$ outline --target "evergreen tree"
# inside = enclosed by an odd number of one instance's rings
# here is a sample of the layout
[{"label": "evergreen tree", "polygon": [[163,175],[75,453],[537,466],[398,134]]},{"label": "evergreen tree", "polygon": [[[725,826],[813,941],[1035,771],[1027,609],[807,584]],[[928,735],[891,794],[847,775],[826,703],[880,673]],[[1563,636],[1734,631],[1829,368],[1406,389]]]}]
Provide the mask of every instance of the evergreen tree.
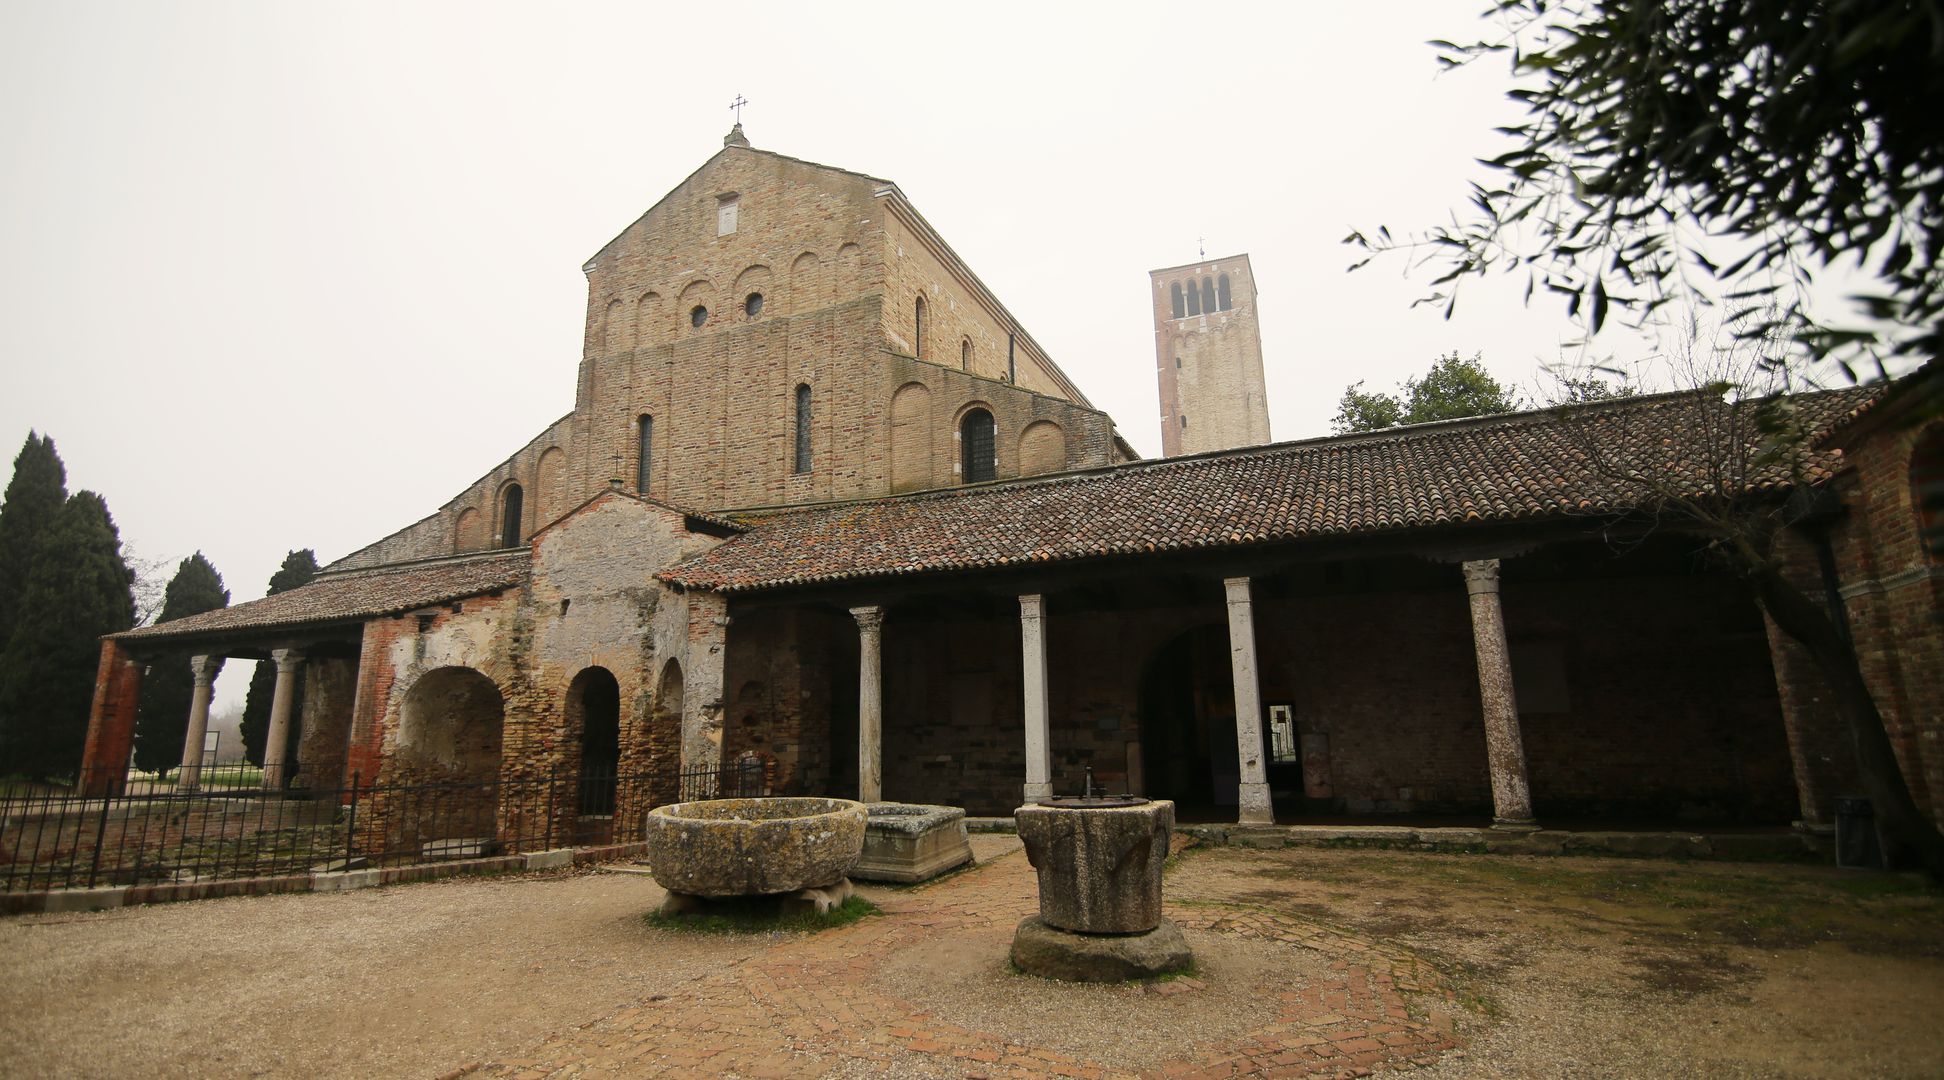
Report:
[{"label": "evergreen tree", "polygon": [[40,555],[35,560],[22,598],[15,633],[0,654],[0,717],[6,721],[5,758],[0,771],[21,772],[38,780],[77,769],[82,755],[103,636],[133,626],[134,610],[130,573],[121,557],[119,534],[100,495],[81,490],[63,504],[42,535]]},{"label": "evergreen tree", "polygon": [[11,640],[26,590],[30,567],[38,552],[42,535],[52,524],[68,499],[65,483],[65,470],[50,437],[30,432],[17,457],[0,509],[0,650]]},{"label": "evergreen tree", "polygon": [[[193,690],[189,651],[181,650],[158,655],[150,664],[139,697],[135,755],[136,767],[159,775],[180,764]],[[182,561],[168,586],[158,625],[229,605],[229,594],[214,566],[199,551]]]},{"label": "evergreen tree", "polygon": [[[247,759],[253,764],[263,764],[276,677],[276,666],[271,660],[257,663],[247,695],[240,727]],[[266,595],[274,595],[309,583],[319,569],[313,549],[289,552],[278,571],[270,578]],[[285,763],[294,761],[299,727],[294,721],[289,728],[289,739],[284,758]],[[300,713],[302,706],[302,685],[299,681],[292,704],[293,716]]]}]

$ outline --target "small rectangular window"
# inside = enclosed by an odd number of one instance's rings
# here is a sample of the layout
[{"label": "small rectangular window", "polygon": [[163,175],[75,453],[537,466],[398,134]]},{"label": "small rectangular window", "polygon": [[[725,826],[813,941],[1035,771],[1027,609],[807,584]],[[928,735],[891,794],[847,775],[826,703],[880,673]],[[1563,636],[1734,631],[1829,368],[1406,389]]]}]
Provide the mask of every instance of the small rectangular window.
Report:
[{"label": "small rectangular window", "polygon": [[717,223],[718,237],[733,234],[737,231],[738,221],[738,196],[730,195],[719,198]]}]

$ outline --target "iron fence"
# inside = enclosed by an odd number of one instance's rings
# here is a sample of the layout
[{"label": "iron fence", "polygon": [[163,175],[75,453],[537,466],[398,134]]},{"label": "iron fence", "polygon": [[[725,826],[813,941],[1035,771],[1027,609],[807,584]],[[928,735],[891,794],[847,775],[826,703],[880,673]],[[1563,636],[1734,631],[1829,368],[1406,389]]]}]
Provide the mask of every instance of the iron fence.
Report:
[{"label": "iron fence", "polygon": [[598,768],[478,782],[367,784],[356,773],[342,789],[280,791],[207,782],[192,789],[132,777],[84,778],[71,790],[49,787],[0,789],[0,891],[209,881],[519,854],[561,847],[630,843],[644,839],[646,812],[668,802],[769,793],[771,772],[741,763],[712,768],[647,773]]}]

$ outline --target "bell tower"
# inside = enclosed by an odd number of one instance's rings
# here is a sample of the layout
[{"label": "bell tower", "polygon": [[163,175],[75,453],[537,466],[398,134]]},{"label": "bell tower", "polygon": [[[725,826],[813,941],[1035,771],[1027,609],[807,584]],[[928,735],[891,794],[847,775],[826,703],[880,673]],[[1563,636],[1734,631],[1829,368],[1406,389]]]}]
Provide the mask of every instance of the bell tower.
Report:
[{"label": "bell tower", "polygon": [[1169,457],[1271,442],[1253,276],[1248,256],[1243,254],[1151,271],[1163,455]]}]

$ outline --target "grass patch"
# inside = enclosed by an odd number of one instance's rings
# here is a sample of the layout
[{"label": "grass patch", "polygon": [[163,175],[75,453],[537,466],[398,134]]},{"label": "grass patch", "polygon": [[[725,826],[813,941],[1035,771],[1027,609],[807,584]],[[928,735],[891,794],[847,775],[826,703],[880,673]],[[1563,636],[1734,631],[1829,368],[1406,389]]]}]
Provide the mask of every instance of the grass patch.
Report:
[{"label": "grass patch", "polygon": [[707,911],[670,915],[655,911],[642,916],[651,928],[681,932],[720,935],[740,935],[782,933],[811,933],[852,924],[880,912],[876,905],[858,895],[854,895],[821,915],[812,910],[782,911],[778,899],[766,897],[740,898],[713,902]]}]

